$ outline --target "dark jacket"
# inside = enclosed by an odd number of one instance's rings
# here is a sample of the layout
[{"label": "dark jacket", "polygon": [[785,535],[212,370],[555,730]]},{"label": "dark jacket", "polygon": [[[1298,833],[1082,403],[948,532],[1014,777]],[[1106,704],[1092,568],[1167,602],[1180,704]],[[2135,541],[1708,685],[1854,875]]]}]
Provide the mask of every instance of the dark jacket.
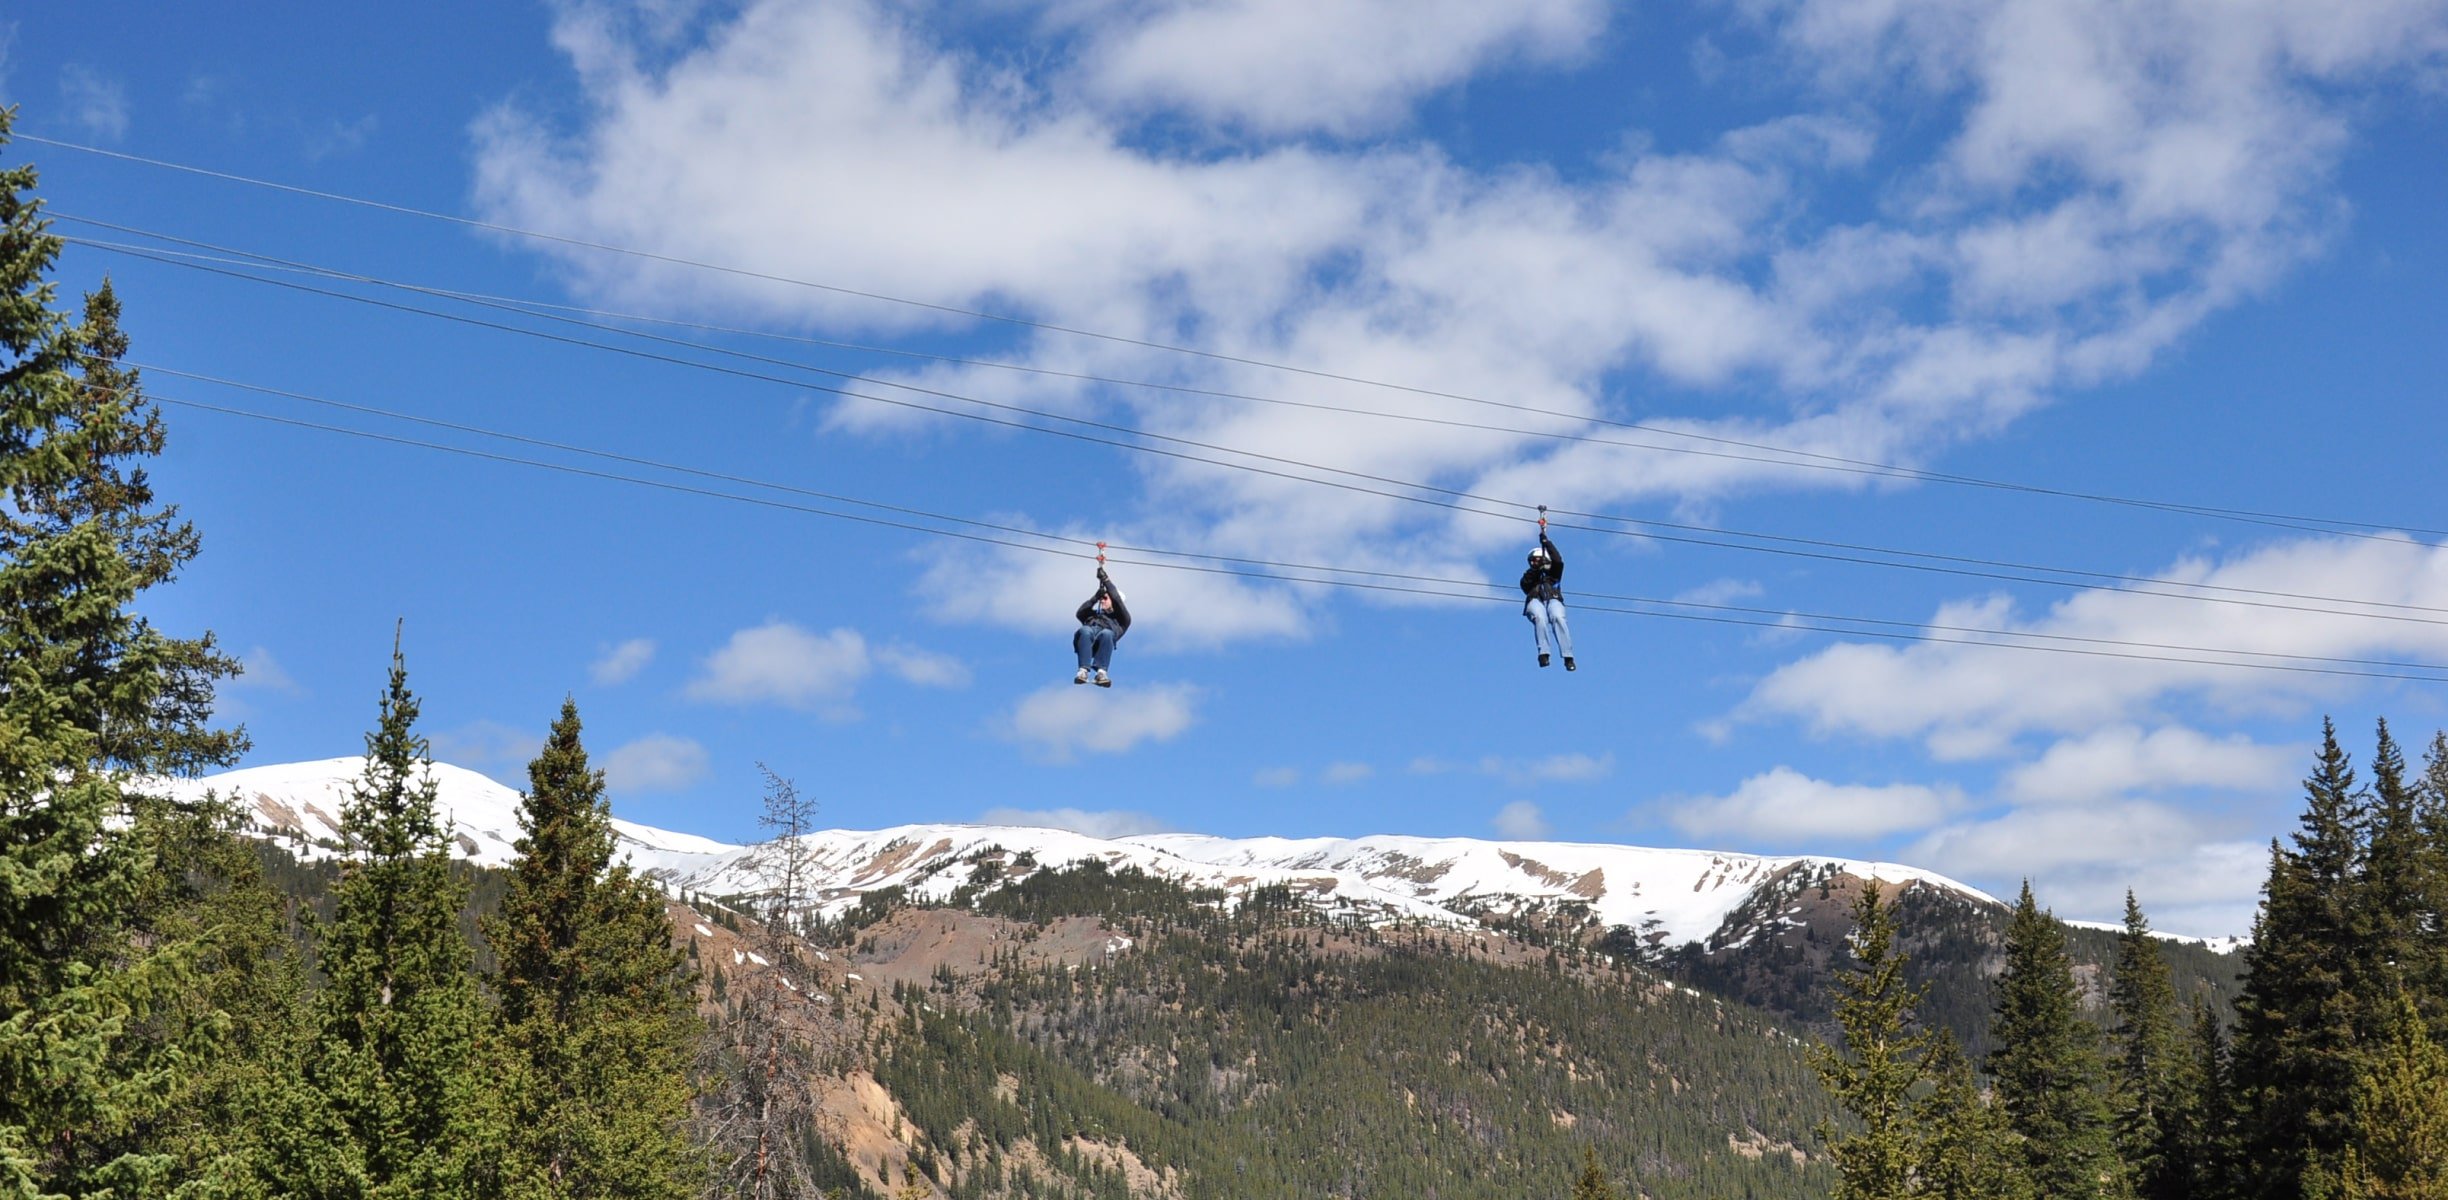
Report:
[{"label": "dark jacket", "polygon": [[[1076,618],[1082,626],[1100,625],[1113,629],[1117,640],[1127,632],[1133,620],[1119,590],[1114,588],[1109,580],[1100,580],[1099,590],[1078,608]],[[1112,601],[1111,612],[1100,611],[1095,604],[1099,597],[1110,597]]]},{"label": "dark jacket", "polygon": [[1521,578],[1520,585],[1526,599],[1563,600],[1559,584],[1563,576],[1564,566],[1560,553],[1543,531],[1540,536],[1540,544],[1545,554],[1545,565],[1531,564],[1526,568]]}]

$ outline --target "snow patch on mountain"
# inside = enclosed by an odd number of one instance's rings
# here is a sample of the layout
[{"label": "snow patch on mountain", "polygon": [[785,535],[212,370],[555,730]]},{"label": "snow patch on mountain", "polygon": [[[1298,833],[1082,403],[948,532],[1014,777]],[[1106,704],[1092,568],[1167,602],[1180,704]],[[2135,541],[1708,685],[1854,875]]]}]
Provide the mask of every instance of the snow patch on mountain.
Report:
[{"label": "snow patch on mountain", "polygon": [[[1039,827],[915,823],[877,831],[828,830],[803,837],[819,907],[836,916],[875,891],[898,887],[919,900],[944,901],[964,885],[997,886],[1029,873],[1095,861],[1221,892],[1235,903],[1261,888],[1281,886],[1314,907],[1371,922],[1410,920],[1461,925],[1476,911],[1507,911],[1531,903],[1583,905],[1602,924],[1654,930],[1671,945],[1705,940],[1763,886],[1833,871],[1898,884],[1912,881],[1993,905],[1994,898],[1944,876],[1904,865],[1812,856],[1771,856],[1598,844],[1381,835],[1356,838],[1229,838],[1188,834],[1154,834],[1110,839]],[[216,792],[239,803],[252,830],[311,858],[339,853],[341,808],[363,770],[362,758],[346,757],[255,768],[162,785],[177,796]],[[767,847],[734,845],[614,819],[623,854],[635,868],[674,889],[716,896],[756,892],[765,888]],[[506,866],[515,856],[521,794],[473,771],[437,762],[431,769],[456,856],[487,866]]]}]

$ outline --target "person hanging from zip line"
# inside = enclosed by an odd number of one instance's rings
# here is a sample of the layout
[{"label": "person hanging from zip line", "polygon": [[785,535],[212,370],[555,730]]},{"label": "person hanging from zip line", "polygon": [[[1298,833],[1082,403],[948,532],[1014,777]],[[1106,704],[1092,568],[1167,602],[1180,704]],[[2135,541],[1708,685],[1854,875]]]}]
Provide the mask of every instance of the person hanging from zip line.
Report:
[{"label": "person hanging from zip line", "polygon": [[1078,665],[1073,684],[1092,682],[1101,687],[1111,687],[1108,669],[1115,645],[1131,626],[1132,619],[1121,592],[1112,583],[1102,563],[1102,544],[1096,573],[1098,587],[1096,593],[1079,606],[1075,615],[1080,625],[1073,638]]},{"label": "person hanging from zip line", "polygon": [[1549,641],[1551,637],[1567,671],[1577,670],[1565,606],[1560,588],[1564,564],[1560,553],[1547,534],[1546,508],[1542,504],[1539,508],[1539,544],[1528,553],[1528,564],[1519,582],[1525,597],[1523,612],[1533,628],[1538,665],[1542,668],[1550,665]]}]

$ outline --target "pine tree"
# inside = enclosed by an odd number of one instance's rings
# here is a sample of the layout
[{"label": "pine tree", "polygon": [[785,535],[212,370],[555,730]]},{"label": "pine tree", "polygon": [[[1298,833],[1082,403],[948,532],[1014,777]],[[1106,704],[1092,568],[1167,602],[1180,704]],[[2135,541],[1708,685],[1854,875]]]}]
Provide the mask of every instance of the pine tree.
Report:
[{"label": "pine tree", "polygon": [[2121,1164],[2116,1156],[2097,1033],[2079,1017],[2079,994],[2061,927],[2053,916],[2039,909],[2026,880],[2008,928],[1988,1065],[1998,1100],[2012,1130],[2020,1136],[2025,1168],[2039,1194],[2052,1200],[2117,1196],[2127,1192]]},{"label": "pine tree", "polygon": [[1584,1146],[1584,1164],[1571,1193],[1571,1200],[1621,1200],[1621,1194],[1611,1183],[1597,1158],[1594,1147]]},{"label": "pine tree", "polygon": [[[0,169],[0,1192],[73,1194],[158,1191],[174,1185],[177,1157],[131,1144],[129,1132],[159,1115],[190,1069],[154,1020],[195,987],[193,955],[132,936],[133,903],[156,863],[127,825],[136,803],[123,782],[131,775],[184,774],[236,759],[243,735],[208,728],[213,684],[237,669],[209,638],[170,639],[133,611],[139,594],[170,579],[198,550],[195,535],[170,506],[157,504],[140,461],[162,450],[165,428],[121,359],[126,349],[116,296],[108,282],[88,297],[76,322],[54,310],[51,274],[61,243],[47,232],[31,166]],[[0,110],[0,146],[6,146],[15,109]]]},{"label": "pine tree", "polygon": [[2354,990],[2364,960],[2354,912],[2360,864],[2359,830],[2367,807],[2331,722],[2324,721],[2324,739],[2312,775],[2305,780],[2306,806],[2291,851],[2273,842],[2272,862],[2245,967],[2244,986],[2236,1006],[2232,1070],[2239,1111],[2238,1158],[2253,1164],[2247,1195],[2275,1200],[2296,1200],[2306,1168],[2314,1156],[2334,1157],[2343,1152],[2356,1070],[2355,1052],[2362,1020]]},{"label": "pine tree", "polygon": [[1914,1119],[1923,1139],[1921,1156],[1914,1173],[1917,1195],[1937,1200],[2027,1200],[2032,1195],[2019,1144],[1999,1111],[1982,1095],[1972,1065],[1952,1036],[1936,1033],[1924,1068],[1933,1086],[1914,1106]]},{"label": "pine tree", "polygon": [[2350,902],[2358,952],[2349,984],[2358,1019],[2358,1042],[2374,1046],[2383,1043],[2393,1022],[2395,996],[2406,988],[2408,968],[2418,969],[2426,920],[2425,848],[2417,794],[2420,788],[2407,780],[2404,759],[2384,720],[2378,722],[2367,823],[2356,894]]},{"label": "pine tree", "polygon": [[1866,879],[1852,911],[1856,926],[1848,942],[1854,963],[1834,978],[1835,1014],[1845,1042],[1842,1053],[1824,1045],[1812,1049],[1813,1066],[1831,1093],[1860,1126],[1859,1131],[1841,1135],[1832,1128],[1820,1131],[1841,1174],[1837,1200],[1890,1200],[1910,1194],[1910,1180],[1921,1151],[1915,1135],[1910,1093],[1922,1078],[1920,1059],[1926,1048],[1926,1035],[1911,1028],[1912,1013],[1923,993],[1904,981],[1905,956],[1895,949],[1896,925],[1892,907],[1882,903],[1879,881]]},{"label": "pine tree", "polygon": [[408,689],[404,660],[396,647],[376,730],[368,735],[365,772],[342,807],[342,831],[351,851],[334,895],[335,913],[322,939],[320,961],[327,978],[318,1005],[319,1038],[306,1057],[305,1078],[322,1104],[316,1130],[289,1143],[291,1158],[278,1168],[285,1191],[310,1197],[471,1197],[495,1194],[489,1167],[499,1161],[498,1122],[489,1107],[497,1091],[481,1070],[483,1012],[470,947],[457,922],[469,888],[451,869],[425,740],[413,731],[420,704]]},{"label": "pine tree", "polygon": [[2174,1129],[2182,1119],[2180,1109],[2197,1101],[2191,1063],[2176,1014],[2176,999],[2171,972],[2130,889],[2110,999],[2115,1016],[2116,1135],[2119,1152],[2142,1200],[2178,1200],[2186,1194],[2186,1164]]},{"label": "pine tree", "polygon": [[530,787],[519,812],[522,832],[499,916],[485,926],[498,960],[495,982],[513,1086],[504,1195],[540,1197],[678,1197],[692,1194],[694,1161],[687,1143],[688,1071],[697,1033],[693,982],[673,941],[662,894],[614,858],[617,845],[601,773],[589,766],[575,703],[566,700],[544,747],[528,768]]},{"label": "pine tree", "polygon": [[2413,790],[2419,837],[2415,881],[2420,893],[2415,911],[2426,915],[2415,928],[2413,957],[2405,969],[2410,989],[2429,1022],[2433,1040],[2448,1040],[2448,732],[2436,732],[2425,756],[2425,770]]},{"label": "pine tree", "polygon": [[2422,1016],[2410,996],[2401,992],[2391,1010],[2389,1037],[2358,1078],[2351,1112],[2352,1126],[2347,1148],[2331,1164],[2317,1162],[2306,1193],[2317,1194],[2324,1189],[2343,1200],[2431,1200],[2448,1195],[2448,1053],[2430,1038]]},{"label": "pine tree", "polygon": [[2218,1016],[2206,999],[2195,1000],[2191,1032],[2187,1043],[2189,1098],[2170,1112],[2166,1125],[2170,1160],[2181,1166],[2181,1195],[2191,1200],[2227,1200],[2240,1194],[2236,1165],[2236,1111],[2227,1043]]}]

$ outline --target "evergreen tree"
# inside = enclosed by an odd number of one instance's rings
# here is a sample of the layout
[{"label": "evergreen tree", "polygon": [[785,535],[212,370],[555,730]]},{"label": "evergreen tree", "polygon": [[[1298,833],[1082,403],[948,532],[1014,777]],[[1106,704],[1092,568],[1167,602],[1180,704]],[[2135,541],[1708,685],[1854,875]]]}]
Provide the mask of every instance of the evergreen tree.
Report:
[{"label": "evergreen tree", "polygon": [[485,929],[499,961],[495,982],[512,1082],[505,1195],[541,1197],[682,1197],[693,1192],[692,1157],[687,1143],[688,1071],[698,1024],[692,979],[672,938],[663,896],[614,857],[617,844],[600,772],[589,767],[575,703],[566,700],[545,746],[529,766],[530,787],[519,812],[522,832],[500,913]]},{"label": "evergreen tree", "polygon": [[2357,1065],[2355,1055],[2362,1020],[2354,988],[2367,957],[2360,947],[2354,905],[2359,889],[2360,847],[2357,834],[2367,808],[2332,723],[2325,721],[2323,743],[2312,775],[2305,780],[2306,802],[2292,852],[2273,842],[2271,867],[2246,960],[2244,986],[2237,1003],[2232,1071],[2239,1109],[2239,1160],[2252,1163],[2247,1195],[2290,1200],[2300,1195],[2306,1166],[2315,1155],[2333,1158],[2343,1152]]},{"label": "evergreen tree", "polygon": [[2115,1015],[2116,1134],[2119,1151],[2142,1200],[2174,1200],[2185,1195],[2187,1166],[2175,1131],[2182,1118],[2178,1110],[2197,1101],[2191,1063],[2176,1013],[2176,998],[2171,972],[2130,889],[2110,997]]},{"label": "evergreen tree", "polygon": [[1996,1045],[1987,1060],[1999,1104],[2021,1142],[2025,1168],[2038,1193],[2052,1200],[2119,1196],[2128,1190],[2116,1153],[2097,1032],[2080,1018],[2078,989],[2066,951],[2064,931],[2052,915],[2039,909],[2026,880],[2008,929],[1993,1032]]},{"label": "evergreen tree", "polygon": [[1835,1008],[1844,1043],[1842,1053],[1825,1046],[1813,1048],[1813,1065],[1832,1094],[1861,1127],[1844,1135],[1831,1128],[1820,1131],[1841,1174],[1837,1200],[1890,1200],[1910,1194],[1912,1171],[1920,1156],[1910,1095],[1922,1077],[1920,1060],[1926,1048],[1926,1035],[1912,1028],[1912,1012],[1922,993],[1904,982],[1905,956],[1895,948],[1896,923],[1892,907],[1882,903],[1879,881],[1865,880],[1852,912],[1856,926],[1848,942],[1854,963],[1834,978]]},{"label": "evergreen tree", "polygon": [[2383,720],[2378,723],[2369,804],[2357,893],[2350,902],[2357,952],[2348,986],[2355,999],[2359,1043],[2377,1046],[2386,1040],[2393,1022],[2394,999],[2406,986],[2408,968],[2419,969],[2426,918],[2426,852],[2417,797],[2419,786],[2408,782],[2403,757]]},{"label": "evergreen tree", "polygon": [[1924,1065],[1933,1087],[1914,1106],[1915,1121],[1923,1138],[1922,1155],[1915,1171],[1916,1194],[1938,1200],[2027,1200],[2032,1195],[2019,1144],[2000,1112],[1982,1095],[1973,1067],[1952,1036],[1936,1034]]},{"label": "evergreen tree", "polygon": [[309,1197],[469,1197],[493,1195],[498,1185],[488,1172],[499,1159],[498,1125],[489,1110],[497,1089],[480,1068],[482,1010],[470,945],[457,923],[469,889],[451,870],[425,740],[413,731],[420,705],[408,688],[404,662],[396,646],[376,730],[368,735],[364,774],[342,807],[342,831],[351,851],[334,895],[335,913],[321,943],[321,965],[328,979],[318,1000],[319,1038],[307,1055],[305,1077],[320,1103],[319,1120],[286,1147],[291,1157],[278,1168],[285,1191]]},{"label": "evergreen tree", "polygon": [[2434,1040],[2448,1040],[2448,732],[2436,732],[2425,756],[2424,773],[2413,789],[2419,837],[2415,881],[2420,893],[2415,909],[2421,916],[2414,931],[2414,950],[2405,972],[2415,999],[2428,1020]]},{"label": "evergreen tree", "polygon": [[[133,611],[139,594],[171,578],[197,551],[196,535],[171,506],[157,504],[140,461],[161,451],[166,431],[122,359],[118,301],[108,282],[88,297],[76,322],[54,310],[51,274],[61,243],[47,232],[31,166],[0,169],[0,1190],[25,1194],[130,1194],[172,1187],[177,1158],[130,1143],[129,1132],[161,1113],[189,1070],[155,1019],[195,987],[193,954],[132,935],[133,904],[156,863],[128,826],[136,802],[123,783],[129,775],[185,774],[236,759],[243,736],[207,726],[214,682],[237,669],[209,638],[170,639]],[[15,110],[0,110],[0,146],[5,146]]]},{"label": "evergreen tree", "polygon": [[1584,1146],[1584,1165],[1571,1193],[1571,1200],[1621,1200],[1621,1194],[1612,1184],[1598,1161],[1594,1147]]},{"label": "evergreen tree", "polygon": [[2448,1195],[2448,1055],[2430,1038],[2423,1018],[2410,996],[2401,993],[2391,1011],[2390,1036],[2358,1078],[2351,1114],[2353,1124],[2347,1149],[2331,1164],[2317,1164],[2306,1194],[2332,1194],[2343,1200],[2431,1200]]},{"label": "evergreen tree", "polygon": [[2196,999],[2188,1053],[2191,1063],[2187,1078],[2193,1089],[2189,1102],[2173,1109],[2166,1124],[2170,1159],[2182,1168],[2180,1194],[2192,1200],[2228,1200],[2241,1194],[2237,1171],[2236,1108],[2226,1038],[2216,1013],[2206,999]]}]

